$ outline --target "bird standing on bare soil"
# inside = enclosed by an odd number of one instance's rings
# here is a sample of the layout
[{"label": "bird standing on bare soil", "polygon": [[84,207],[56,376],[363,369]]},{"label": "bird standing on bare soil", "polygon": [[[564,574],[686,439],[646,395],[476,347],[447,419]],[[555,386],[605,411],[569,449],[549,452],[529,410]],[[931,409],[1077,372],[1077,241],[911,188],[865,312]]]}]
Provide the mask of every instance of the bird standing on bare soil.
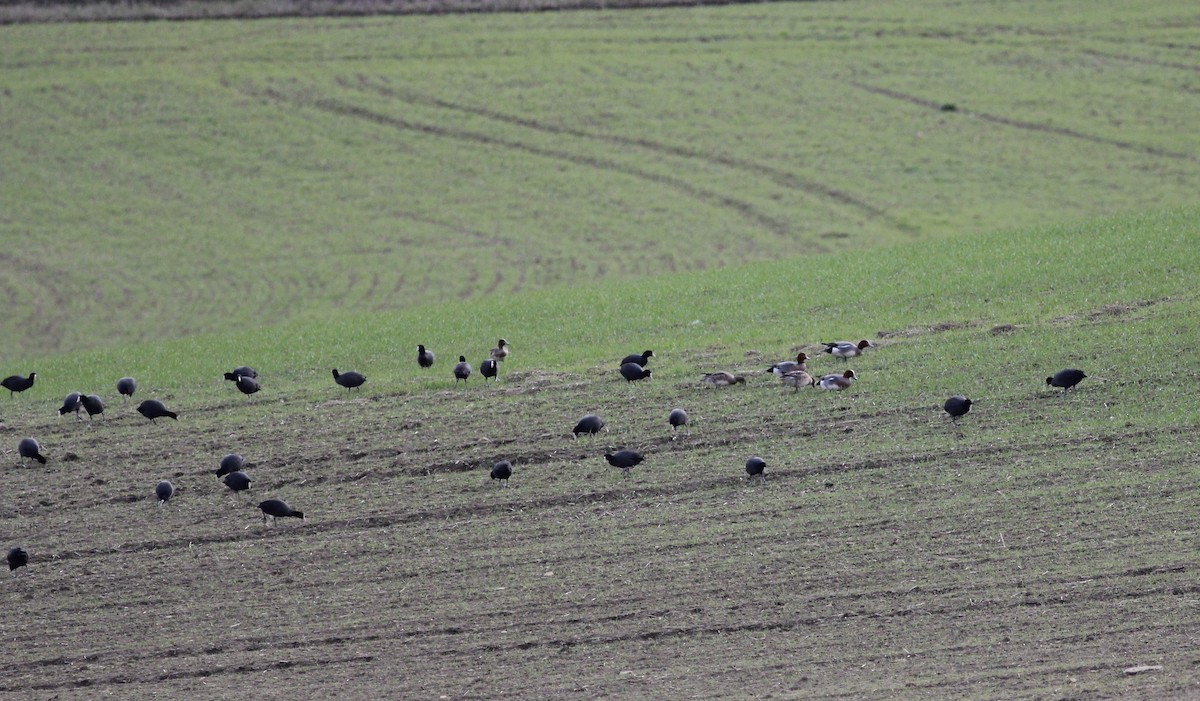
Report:
[{"label": "bird standing on bare soil", "polygon": [[495,463],[490,474],[490,478],[498,481],[499,486],[504,487],[508,487],[508,481],[513,472],[511,463],[506,460],[502,460]]}]

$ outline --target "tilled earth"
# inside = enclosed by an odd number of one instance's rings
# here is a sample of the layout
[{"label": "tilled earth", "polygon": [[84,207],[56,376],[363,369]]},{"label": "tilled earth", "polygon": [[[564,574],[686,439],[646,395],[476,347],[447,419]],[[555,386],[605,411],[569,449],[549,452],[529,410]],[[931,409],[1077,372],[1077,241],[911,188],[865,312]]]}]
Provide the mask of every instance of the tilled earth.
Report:
[{"label": "tilled earth", "polygon": [[[764,373],[743,387],[712,390],[682,379],[626,384],[598,370],[588,377],[511,372],[497,385],[453,389],[431,382],[400,391],[273,393],[270,386],[247,400],[227,386],[180,410],[180,420],[149,423],[117,400],[94,426],[56,415],[50,398],[23,395],[5,403],[1,544],[29,549],[31,562],[0,584],[4,605],[0,696],[7,698],[479,698],[1009,698],[1182,697],[1197,692],[1197,566],[1193,554],[1195,427],[1093,432],[1055,418],[1063,408],[1098,402],[1099,385],[1064,397],[1029,393],[951,428],[935,406],[880,407],[866,385],[847,393],[783,392]],[[212,474],[227,452],[243,453],[254,488],[238,500]],[[283,497],[307,516],[265,525],[255,504],[268,497]],[[626,479],[602,460],[604,450],[636,447],[648,456]],[[50,462],[21,467],[14,448],[23,435],[37,435]],[[612,431],[572,441],[569,429],[580,415],[596,411]],[[690,432],[672,438],[665,415],[675,405],[691,412]],[[766,484],[747,482],[741,465],[755,453],[768,461]],[[492,484],[487,471],[501,457],[516,465],[510,489]],[[176,498],[160,509],[151,492],[162,477],[178,486]],[[1014,422],[1027,424],[1029,440],[1007,441]]]}]

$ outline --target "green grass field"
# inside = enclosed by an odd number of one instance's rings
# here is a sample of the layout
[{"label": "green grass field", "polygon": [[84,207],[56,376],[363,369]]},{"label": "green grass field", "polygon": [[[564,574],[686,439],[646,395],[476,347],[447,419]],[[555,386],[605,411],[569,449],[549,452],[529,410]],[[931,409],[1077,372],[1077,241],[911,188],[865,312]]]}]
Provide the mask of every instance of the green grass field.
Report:
[{"label": "green grass field", "polygon": [[528,289],[611,281],[909,241],[1024,227],[1192,203],[1200,170],[1194,137],[1195,51],[1188,42],[1197,19],[1190,3],[904,3],[781,4],[646,11],[233,22],[19,25],[0,28],[0,148],[4,152],[0,221],[5,317],[0,322],[9,359],[298,320],[326,320],[350,311],[385,311],[447,301],[491,302]]},{"label": "green grass field", "polygon": [[[0,27],[0,268],[7,297],[1,374],[39,372],[32,390],[0,400],[0,547],[25,546],[31,565],[4,579],[0,698],[302,698],[1188,698],[1200,684],[1193,634],[1197,625],[1195,448],[1200,438],[1200,213],[1195,204],[1196,11],[1188,4],[845,2],[552,14]],[[815,373],[856,369],[861,379],[846,393],[786,390],[765,369],[804,350]],[[498,382],[455,387],[449,370],[460,353],[477,368],[500,336],[513,345]],[[212,475],[225,453],[245,454],[254,488],[238,501]],[[102,394],[108,410],[91,426],[55,411],[70,390]],[[616,373],[617,358],[654,348],[652,380],[626,384]],[[220,374],[243,362],[259,368],[263,391],[244,398]],[[822,341],[865,338],[877,346],[848,364],[819,352]],[[263,526],[256,503],[284,497],[308,518]],[[647,460],[624,479],[601,455],[621,447],[642,450]],[[1043,378],[1068,366],[1090,375],[1070,394],[1047,388]],[[181,418],[148,423],[133,410],[145,398],[163,399]],[[573,441],[569,429],[583,413],[601,413],[610,431]],[[40,439],[49,464],[21,466],[15,446],[24,435]],[[746,386],[715,390],[698,380],[715,369],[746,375]],[[955,427],[940,406],[958,392],[978,402]],[[368,384],[351,394],[333,384],[330,368],[364,372]],[[515,463],[511,489],[496,488],[487,473],[499,458]],[[742,465],[753,454],[768,461],[766,485],[748,483]],[[679,405],[691,414],[690,433],[672,436],[665,415]],[[125,374],[140,379],[134,402],[122,403],[113,386]],[[151,490],[166,477],[179,492],[160,510]],[[439,356],[428,372],[413,362],[418,342]]]}]

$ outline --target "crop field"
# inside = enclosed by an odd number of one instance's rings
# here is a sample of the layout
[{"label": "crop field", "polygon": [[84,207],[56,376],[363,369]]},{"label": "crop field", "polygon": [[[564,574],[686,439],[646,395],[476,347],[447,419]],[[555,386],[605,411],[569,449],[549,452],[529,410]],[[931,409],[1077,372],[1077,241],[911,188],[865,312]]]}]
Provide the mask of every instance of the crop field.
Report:
[{"label": "crop field", "polygon": [[459,301],[485,306],[516,293],[593,281],[614,281],[971,233],[989,232],[1193,203],[1200,172],[1193,121],[1200,80],[1194,2],[785,3],[634,11],[229,21],[33,24],[0,26],[0,225],[4,353],[10,359],[270,324]]},{"label": "crop field", "polygon": [[[515,297],[501,320],[514,349],[496,383],[453,386],[449,358],[465,351],[476,365],[488,346],[471,319],[443,321],[438,309],[356,317],[337,324],[248,331],[241,356],[223,335],[46,360],[44,381],[4,403],[6,451],[26,434],[39,436],[50,463],[25,467],[8,451],[0,532],[30,549],[32,561],[0,586],[6,614],[0,694],[7,698],[291,698],[336,694],[345,698],[1008,698],[1181,697],[1198,688],[1195,446],[1200,438],[1197,211],[1187,210],[820,257],[838,275],[787,278],[789,265],[772,263]],[[855,368],[862,378],[846,393],[784,390],[764,369],[805,349],[816,372]],[[144,420],[105,387],[128,370],[133,357],[152,370],[135,400],[156,396],[180,412],[179,422]],[[369,381],[354,393],[294,369],[301,343],[327,365],[353,357]],[[109,396],[109,409],[90,426],[54,411],[71,387]],[[846,364],[817,350],[837,328],[872,337],[878,346]],[[227,452],[243,453],[255,485],[239,501],[212,474]],[[645,346],[656,349],[651,380],[626,384],[615,372],[615,357]],[[259,367],[263,390],[245,398],[219,372],[245,360]],[[286,498],[307,517],[264,526],[254,504],[267,497]],[[979,402],[956,428],[939,410],[944,397],[962,391]],[[601,457],[618,447],[641,450],[647,459],[624,478]],[[1044,376],[1075,365],[1090,376],[1070,394],[1045,387]],[[572,440],[569,429],[589,411],[605,416],[610,432]],[[706,389],[698,375],[720,368],[746,375],[746,386]],[[408,352],[428,331],[440,360],[423,372]],[[843,284],[841,318],[812,301],[835,280]],[[747,482],[741,466],[750,454],[768,461],[766,484]],[[487,471],[500,458],[516,465],[509,489],[492,484]],[[689,410],[689,431],[672,437],[665,415],[675,405]],[[150,491],[164,477],[179,489],[167,507],[157,507]],[[913,259],[957,263],[898,281]],[[663,321],[685,298],[688,323]]]}]

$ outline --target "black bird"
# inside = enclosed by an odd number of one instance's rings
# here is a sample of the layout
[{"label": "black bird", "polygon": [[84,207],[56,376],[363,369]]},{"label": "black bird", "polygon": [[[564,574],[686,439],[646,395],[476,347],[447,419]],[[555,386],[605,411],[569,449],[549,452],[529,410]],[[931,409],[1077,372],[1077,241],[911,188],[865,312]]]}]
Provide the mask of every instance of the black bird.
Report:
[{"label": "black bird", "polygon": [[417,359],[418,363],[421,368],[430,368],[434,363],[434,355],[431,351],[427,350],[425,346],[419,344],[417,348],[418,350]]},{"label": "black bird", "polygon": [[137,383],[135,379],[131,377],[123,377],[117,383],[117,391],[126,401],[131,397],[132,397],[137,387]]},{"label": "black bird", "polygon": [[625,365],[631,363],[644,367],[651,358],[656,356],[652,350],[646,350],[640,354],[631,354],[622,359],[620,365]]},{"label": "black bird", "polygon": [[366,379],[362,374],[354,371],[349,371],[341,374],[337,369],[333,369],[332,374],[334,379],[337,384],[344,387],[349,391],[353,388],[359,387],[365,383]]},{"label": "black bird", "polygon": [[166,504],[173,495],[175,491],[173,484],[167,480],[160,480],[155,487],[155,495],[159,502],[159,506],[161,507]]},{"label": "black bird", "polygon": [[65,398],[62,406],[58,411],[61,416],[72,412],[76,413],[77,421],[82,421],[80,414],[82,408],[81,399],[82,395],[78,392],[71,392]]},{"label": "black bird", "polygon": [[145,417],[153,422],[157,418],[168,417],[177,421],[177,413],[168,410],[161,400],[149,399],[141,402],[136,410]]},{"label": "black bird", "polygon": [[99,414],[103,414],[105,408],[103,400],[97,395],[86,395],[81,398],[81,403],[83,408],[87,413],[89,417],[89,423],[91,423],[93,417]]},{"label": "black bird", "polygon": [[764,484],[766,480],[765,473],[766,462],[761,457],[753,456],[746,461],[745,468],[748,478],[752,479],[758,477]]},{"label": "black bird", "polygon": [[578,438],[579,433],[596,434],[605,428],[605,423],[602,418],[597,415],[590,414],[582,417],[577,423],[573,429],[574,438]]},{"label": "black bird", "polygon": [[495,379],[498,373],[498,361],[491,359],[487,359],[481,364],[480,371],[485,381],[490,378]]},{"label": "black bird", "polygon": [[1045,381],[1048,386],[1061,388],[1066,391],[1071,389],[1088,376],[1083,371],[1076,369],[1065,369],[1058,372],[1051,377],[1047,377]]},{"label": "black bird", "polygon": [[28,377],[24,377],[17,375],[9,376],[0,382],[0,386],[10,390],[10,397],[14,397],[16,392],[22,392],[32,387],[35,381],[36,376],[36,372],[31,372]]},{"label": "black bird", "polygon": [[620,374],[629,382],[650,378],[652,374],[652,370],[646,369],[636,363],[625,363],[620,368]]},{"label": "black bird", "polygon": [[28,554],[22,547],[12,547],[7,554],[7,562],[11,573],[20,567],[27,566],[29,558]]},{"label": "black bird", "polygon": [[238,375],[235,380],[237,389],[245,395],[251,395],[259,391],[260,387],[258,381],[252,377]]},{"label": "black bird", "polygon": [[609,464],[622,470],[623,475],[627,477],[631,468],[639,464],[644,460],[644,456],[638,452],[630,450],[620,450],[615,453],[606,453],[604,457]]},{"label": "black bird", "polygon": [[23,459],[34,459],[43,465],[47,463],[47,459],[40,454],[40,444],[35,438],[27,437],[20,440],[18,446],[18,450],[19,456]]},{"label": "black bird", "polygon": [[508,342],[502,338],[498,340],[498,346],[490,350],[490,357],[495,360],[502,361],[509,355],[509,351]]},{"label": "black bird", "polygon": [[240,501],[240,491],[248,490],[251,486],[252,479],[243,471],[238,470],[226,474],[223,481],[226,486],[233,491]]},{"label": "black bird", "polygon": [[512,466],[510,462],[505,459],[494,464],[490,474],[491,479],[495,480],[499,480],[499,486],[508,487],[508,481],[512,474]]},{"label": "black bird", "polygon": [[453,372],[455,379],[455,385],[457,385],[460,379],[461,381],[466,382],[471,374],[472,370],[470,365],[466,361],[465,356],[459,355],[459,361],[454,367]]},{"label": "black bird", "polygon": [[[688,416],[685,410],[681,408],[674,408],[669,414],[668,421],[674,433],[677,433],[678,428],[681,426],[686,426],[688,422]],[[685,429],[688,435],[690,435],[690,429]]]},{"label": "black bird", "polygon": [[238,377],[247,377],[255,380],[258,376],[256,369],[248,366],[239,366],[232,371],[224,373],[225,380],[237,382],[236,381]]},{"label": "black bird", "polygon": [[294,509],[288,505],[285,501],[278,499],[269,499],[260,503],[259,506],[263,513],[264,525],[270,516],[272,525],[275,519],[281,517],[295,517],[303,520],[304,516],[303,512]]},{"label": "black bird", "polygon": [[946,400],[943,406],[945,412],[950,416],[952,421],[955,421],[969,412],[973,402],[972,400],[960,395],[950,397]]},{"label": "black bird", "polygon": [[243,456],[239,454],[227,454],[221,459],[219,468],[215,472],[217,479],[231,473],[242,470],[245,463]]}]

